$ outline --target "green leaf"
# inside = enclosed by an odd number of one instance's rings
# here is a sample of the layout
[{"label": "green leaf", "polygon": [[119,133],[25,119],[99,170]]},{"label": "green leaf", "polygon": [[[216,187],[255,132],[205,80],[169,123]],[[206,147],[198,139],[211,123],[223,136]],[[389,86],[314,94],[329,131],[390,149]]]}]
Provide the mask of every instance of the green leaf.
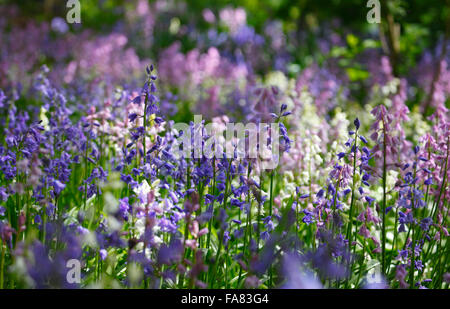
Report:
[{"label": "green leaf", "polygon": [[349,78],[352,82],[356,81],[363,80],[367,79],[369,76],[369,72],[366,71],[361,69],[353,68],[347,68],[346,70]]},{"label": "green leaf", "polygon": [[348,44],[352,49],[357,47],[359,43],[359,38],[352,34],[348,34],[350,35],[347,35],[346,39]]}]

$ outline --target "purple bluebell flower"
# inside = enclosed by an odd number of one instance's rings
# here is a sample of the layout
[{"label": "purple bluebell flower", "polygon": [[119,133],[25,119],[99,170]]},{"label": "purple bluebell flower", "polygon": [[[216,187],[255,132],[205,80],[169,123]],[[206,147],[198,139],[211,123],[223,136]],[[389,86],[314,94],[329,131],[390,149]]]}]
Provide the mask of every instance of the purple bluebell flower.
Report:
[{"label": "purple bluebell flower", "polygon": [[360,127],[360,122],[358,118],[357,117],[354,121],[354,125],[355,125],[357,131]]}]

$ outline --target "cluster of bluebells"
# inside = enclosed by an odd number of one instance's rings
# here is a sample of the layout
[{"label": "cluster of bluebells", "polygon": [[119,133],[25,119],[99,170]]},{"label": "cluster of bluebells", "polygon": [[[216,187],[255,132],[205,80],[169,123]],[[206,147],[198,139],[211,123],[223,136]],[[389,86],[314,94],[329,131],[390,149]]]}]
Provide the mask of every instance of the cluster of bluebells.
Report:
[{"label": "cluster of bluebells", "polygon": [[[434,112],[428,118],[407,108],[411,84],[430,89],[430,76],[414,81],[394,77],[388,58],[379,55],[366,65],[371,74],[366,106],[347,106],[351,93],[350,81],[337,66],[338,58],[308,65],[292,79],[285,74],[290,55],[285,47],[289,39],[276,21],[267,22],[261,35],[248,24],[244,9],[225,8],[216,13],[206,10],[202,13],[208,32],[191,33],[198,47],[184,52],[179,42],[173,42],[157,56],[157,65],[142,70],[142,61],[129,42],[139,50],[158,43],[155,38],[164,9],[160,2],[137,1],[136,11],[126,16],[126,23],[109,35],[93,36],[88,32],[72,33],[59,21],[19,30],[0,21],[0,38],[28,42],[28,46],[10,44],[0,47],[0,129],[2,133],[0,151],[0,288],[47,288],[118,287],[167,288],[352,288],[375,287],[410,288],[448,287],[448,200],[450,122],[446,105],[450,93],[448,60],[443,58],[428,106]],[[208,125],[223,130],[230,121],[263,125],[268,138],[255,145],[258,157],[249,156],[248,134],[241,140],[233,135],[231,153],[222,148],[222,138],[210,135]],[[51,71],[45,66],[33,71],[39,60],[30,52],[45,40],[49,42],[44,56],[56,62]],[[339,35],[330,29],[318,43],[323,53],[330,51],[329,41],[338,46],[344,44]],[[79,260],[81,282],[67,281],[67,261]],[[278,150],[277,165],[269,167],[261,149]],[[256,72],[270,67],[278,71],[260,80]],[[174,119],[188,119],[187,129],[179,130]],[[200,112],[205,118],[200,122],[190,121],[192,112]],[[209,157],[202,151],[211,146],[219,156]],[[370,284],[374,264],[380,283]],[[80,40],[82,47],[71,52],[62,46],[73,46]],[[193,147],[178,144],[187,138]],[[179,28],[180,34],[189,34],[190,29]],[[237,145],[246,144],[243,155]]]}]

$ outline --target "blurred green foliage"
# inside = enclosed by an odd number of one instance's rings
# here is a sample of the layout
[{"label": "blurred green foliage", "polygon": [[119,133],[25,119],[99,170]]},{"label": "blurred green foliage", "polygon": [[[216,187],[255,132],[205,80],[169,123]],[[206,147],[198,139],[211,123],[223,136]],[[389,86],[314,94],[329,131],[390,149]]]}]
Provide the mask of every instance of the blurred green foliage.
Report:
[{"label": "blurred green foliage", "polygon": [[[366,47],[380,47],[380,41],[375,42],[369,39],[381,29],[375,24],[369,24],[366,20],[368,9],[366,0],[167,0],[168,5],[176,10],[159,18],[154,35],[158,44],[154,44],[152,53],[156,55],[175,40],[181,41],[183,52],[196,47],[196,42],[188,38],[170,35],[170,27],[185,25],[205,30],[209,26],[202,17],[202,11],[207,7],[217,14],[219,10],[227,6],[244,8],[247,13],[247,21],[259,34],[268,20],[278,20],[282,22],[283,30],[287,33],[306,33],[300,45],[287,46],[295,58],[293,62],[303,67],[312,61],[311,55],[320,62],[323,55],[318,55],[316,38],[322,29],[321,25],[338,19],[341,23],[337,32],[352,31],[353,35],[347,37],[348,48],[331,50],[334,55],[338,54],[349,60]],[[403,73],[414,64],[425,49],[434,49],[445,31],[446,23],[450,15],[450,9],[446,0],[380,0],[383,17],[389,12],[400,29],[400,35],[397,39],[399,47],[398,54],[398,72]],[[108,32],[122,20],[132,1],[120,0],[81,0],[82,29],[90,28],[99,31]],[[39,21],[50,20],[56,16],[64,17],[67,12],[66,0],[0,0],[0,3],[19,5],[24,18],[31,18]],[[347,71],[351,80],[360,80],[366,78],[366,73],[354,67]],[[297,66],[292,66],[292,70],[298,70]],[[149,52],[137,50],[140,54]],[[149,0],[151,4],[157,0]]]},{"label": "blurred green foliage", "polygon": [[[292,29],[302,25],[309,27],[317,26],[320,22],[339,18],[344,25],[360,30],[367,30],[371,27],[366,21],[365,17],[369,9],[366,6],[367,1],[363,0],[169,0],[168,2],[176,6],[181,3],[186,3],[187,7],[186,13],[195,15],[200,20],[202,9],[209,8],[216,11],[227,6],[238,7],[243,7],[247,13],[248,22],[258,30],[270,19],[278,19],[282,20],[286,29]],[[380,0],[383,10],[386,2],[389,9],[395,16],[396,20],[403,25],[412,24],[426,29],[430,40],[436,39],[437,34],[444,29],[444,16],[449,12],[445,0]],[[112,25],[123,16],[123,6],[130,1],[122,0],[80,0],[82,9],[83,23],[85,27],[91,27],[97,29],[101,29],[108,25]],[[0,4],[14,4],[19,6],[24,14],[39,20],[49,20],[55,16],[65,16],[67,0],[0,0]],[[148,0],[151,4],[157,0]]]}]

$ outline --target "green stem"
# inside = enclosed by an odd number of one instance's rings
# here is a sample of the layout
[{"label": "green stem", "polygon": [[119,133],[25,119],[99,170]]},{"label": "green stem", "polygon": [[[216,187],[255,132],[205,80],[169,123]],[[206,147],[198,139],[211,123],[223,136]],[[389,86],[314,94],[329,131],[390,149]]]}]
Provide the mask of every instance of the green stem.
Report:
[{"label": "green stem", "polygon": [[[225,230],[221,230],[218,238],[219,244],[218,250],[217,250],[215,259],[213,269],[211,280],[210,283],[212,289],[214,285],[214,280],[217,273],[218,260],[220,257],[222,246],[224,234]],[[226,209],[227,202],[229,195],[229,189],[231,185],[230,174],[231,165],[232,161],[231,157],[228,161],[228,165],[226,183],[223,204],[224,209]],[[226,258],[228,258],[228,254],[226,254]]]},{"label": "green stem", "polygon": [[[146,162],[146,135],[147,117],[147,111],[148,97],[148,93],[146,93],[144,107],[144,111],[143,126],[144,130],[143,139],[143,164],[147,163]],[[136,154],[139,155],[139,152]]]},{"label": "green stem", "polygon": [[87,181],[86,181],[88,177],[88,151],[89,141],[89,137],[88,137],[86,142],[85,157],[85,162],[84,181],[85,181],[84,188],[84,211],[88,210],[87,209]]},{"label": "green stem", "polygon": [[3,289],[4,287],[4,269],[5,255],[5,251],[3,241],[1,241],[1,252],[0,269],[0,289]]},{"label": "green stem", "polygon": [[[213,218],[211,218],[208,223],[208,228],[207,243],[206,247],[208,251],[208,257],[209,255],[211,236],[212,224]],[[215,156],[213,159],[213,180],[212,191],[212,195],[215,196],[216,180],[216,175]],[[214,201],[212,201],[212,204],[211,204],[213,208],[212,211],[212,216],[214,216]]]},{"label": "green stem", "polygon": [[383,121],[383,173],[382,177],[383,191],[383,196],[382,219],[382,272],[386,277],[386,263],[385,259],[386,253],[386,198],[386,182],[387,172],[386,157],[387,153],[386,148],[387,148],[386,141],[386,126]]},{"label": "green stem", "polygon": [[[412,237],[411,246],[411,261],[409,277],[410,285],[410,289],[414,289],[414,283],[415,263],[415,239],[416,235],[415,228],[416,228],[415,223],[415,213],[416,215],[415,206],[415,184],[413,184],[413,190],[411,202],[411,209],[413,216],[413,222],[411,222]],[[417,178],[416,177],[416,167],[415,165],[414,170],[413,179]]]},{"label": "green stem", "polygon": [[219,241],[218,250],[217,250],[215,259],[212,271],[212,275],[210,281],[210,287],[211,289],[214,288],[215,277],[216,277],[217,272],[218,264],[222,247],[223,239],[224,235],[224,231],[222,230],[220,233],[218,241]]},{"label": "green stem", "polygon": [[[248,243],[250,243],[251,239],[251,207],[250,196],[250,192],[248,192],[247,197],[248,210],[246,224],[244,236],[244,241],[242,253],[244,258],[246,254],[247,242],[247,237],[249,238]],[[239,274],[236,286],[236,288],[239,288],[242,277],[242,267],[240,267]],[[247,172],[247,185],[250,178],[251,167],[251,163],[249,162],[248,161]]]},{"label": "green stem", "polygon": [[[270,193],[269,212],[270,217],[271,215],[271,220],[274,220],[272,219],[273,203],[273,187],[274,171],[271,172],[270,181]],[[273,283],[273,269],[272,264],[269,269],[269,287],[271,287]]]},{"label": "green stem", "polygon": [[356,176],[356,165],[357,145],[358,131],[357,129],[355,133],[355,137],[354,148],[355,148],[353,162],[353,176],[352,189],[351,200],[349,216],[349,225],[347,231],[347,237],[346,237],[349,241],[350,247],[351,245],[352,239],[350,238],[353,238],[351,234],[352,233],[353,217],[354,194],[355,190]]},{"label": "green stem", "polygon": [[398,230],[398,213],[399,209],[397,207],[395,220],[394,227],[394,235],[392,248],[392,252],[389,258],[389,263],[387,271],[388,274],[391,268],[392,256],[397,244]]},{"label": "green stem", "polygon": [[296,200],[296,235],[299,236],[299,197],[297,193]]},{"label": "green stem", "polygon": [[358,277],[356,282],[356,286],[358,286],[360,278],[361,278],[362,273],[363,269],[363,265],[365,253],[366,247],[366,239],[363,235],[363,250],[361,259],[359,265],[359,270]]}]

